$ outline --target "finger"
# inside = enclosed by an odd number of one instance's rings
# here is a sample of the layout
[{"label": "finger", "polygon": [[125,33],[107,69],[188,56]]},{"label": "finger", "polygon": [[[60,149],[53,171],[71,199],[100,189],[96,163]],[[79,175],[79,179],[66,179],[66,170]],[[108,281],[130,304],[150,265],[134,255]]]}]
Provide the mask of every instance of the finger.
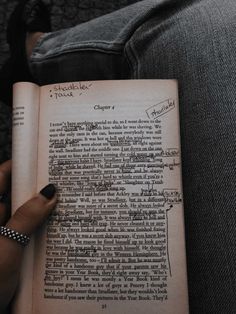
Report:
[{"label": "finger", "polygon": [[[11,161],[9,160],[0,165],[0,195],[5,195],[3,194],[7,193],[10,183],[11,165]],[[0,200],[0,225],[4,225],[9,217],[10,215],[10,213],[5,204]]]},{"label": "finger", "polygon": [[49,184],[30,200],[21,206],[14,214],[11,218],[6,225],[6,227],[23,234],[30,236],[48,217],[52,211],[55,207],[56,203],[56,190],[54,185]]}]

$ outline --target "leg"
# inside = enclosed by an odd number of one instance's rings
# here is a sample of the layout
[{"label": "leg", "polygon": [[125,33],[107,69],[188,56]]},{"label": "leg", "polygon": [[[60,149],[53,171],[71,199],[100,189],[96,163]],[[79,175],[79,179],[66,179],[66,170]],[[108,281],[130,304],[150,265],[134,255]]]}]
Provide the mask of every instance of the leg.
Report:
[{"label": "leg", "polygon": [[235,20],[236,4],[234,0],[221,1],[215,0],[196,1],[179,11],[171,13],[165,18],[156,15],[141,26],[135,33],[126,47],[133,66],[133,78],[177,78],[179,82],[183,170],[187,245],[189,276],[190,308],[192,313],[236,313],[235,288],[235,262],[236,258],[235,247],[236,227],[235,204],[235,136],[236,124],[235,120],[236,112],[235,104],[236,92],[235,88],[236,72],[236,47]]},{"label": "leg", "polygon": [[[36,81],[40,84],[46,84],[67,81],[79,80],[116,79],[129,78],[133,76],[125,51],[127,43],[137,29],[147,20],[153,15],[158,14],[162,15],[165,10],[169,11],[172,7],[173,0],[145,0],[112,13],[79,25],[75,27],[57,32],[49,33],[43,36],[34,50],[30,60],[31,69]],[[176,4],[172,10],[180,9],[184,5]]]},{"label": "leg", "polygon": [[32,71],[39,83],[43,84],[63,81],[105,79],[140,78],[175,78],[179,80],[180,92],[183,171],[189,277],[190,305],[191,313],[236,313],[235,286],[235,264],[236,256],[235,249],[236,227],[235,208],[235,188],[233,182],[235,174],[235,150],[234,146],[236,125],[235,118],[236,111],[234,103],[235,96],[235,59],[236,43],[234,30],[236,6],[235,0],[201,0],[199,1],[188,1],[187,5],[182,4],[183,1],[172,1],[143,1],[112,14],[61,32],[44,35],[32,54],[30,63]]}]

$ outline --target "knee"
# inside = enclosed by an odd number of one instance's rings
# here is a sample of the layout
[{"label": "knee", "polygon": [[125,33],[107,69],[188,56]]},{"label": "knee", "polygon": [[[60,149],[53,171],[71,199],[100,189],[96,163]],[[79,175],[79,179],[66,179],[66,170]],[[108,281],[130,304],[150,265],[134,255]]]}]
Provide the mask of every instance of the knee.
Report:
[{"label": "knee", "polygon": [[[235,52],[235,24],[236,0],[204,0],[200,1],[192,1],[187,5],[180,5],[174,9],[158,11],[135,32],[127,45],[128,57],[131,50],[130,54],[136,73],[133,78],[159,78],[164,74],[167,78],[176,72],[176,67],[182,71],[186,64],[192,72],[194,67],[206,67],[213,66],[216,59],[219,65],[225,59],[233,59],[229,55]],[[148,71],[143,73],[142,69]],[[172,69],[175,65],[175,70]]]}]

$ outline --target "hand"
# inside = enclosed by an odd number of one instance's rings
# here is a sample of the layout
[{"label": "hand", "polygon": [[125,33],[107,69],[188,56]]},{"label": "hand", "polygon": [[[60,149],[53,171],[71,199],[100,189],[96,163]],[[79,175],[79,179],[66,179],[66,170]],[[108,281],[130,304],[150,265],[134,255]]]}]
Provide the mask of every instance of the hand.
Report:
[{"label": "hand", "polygon": [[[0,226],[5,226],[8,228],[25,235],[30,236],[45,220],[48,217],[55,206],[56,200],[55,189],[53,185],[48,185],[32,198],[20,207],[11,218],[6,205],[0,200]],[[4,236],[0,235],[0,314],[4,311],[12,299],[16,290],[20,269],[24,249],[22,245],[15,241]],[[5,194],[9,187],[11,168],[11,161],[8,161],[0,165],[0,195]]]}]

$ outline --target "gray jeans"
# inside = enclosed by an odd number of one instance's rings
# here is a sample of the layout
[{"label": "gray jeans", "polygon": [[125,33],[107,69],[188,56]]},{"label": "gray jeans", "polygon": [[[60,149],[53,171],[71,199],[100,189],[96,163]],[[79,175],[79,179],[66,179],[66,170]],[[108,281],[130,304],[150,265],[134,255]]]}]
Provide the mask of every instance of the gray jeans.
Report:
[{"label": "gray jeans", "polygon": [[162,79],[173,78],[178,79],[180,88],[180,108],[184,195],[190,305],[191,313],[206,313],[219,314],[236,313],[236,165],[236,103],[236,0],[145,0],[75,27],[44,35],[34,50],[30,62],[30,67],[37,83],[43,84],[67,81],[113,79]]}]

